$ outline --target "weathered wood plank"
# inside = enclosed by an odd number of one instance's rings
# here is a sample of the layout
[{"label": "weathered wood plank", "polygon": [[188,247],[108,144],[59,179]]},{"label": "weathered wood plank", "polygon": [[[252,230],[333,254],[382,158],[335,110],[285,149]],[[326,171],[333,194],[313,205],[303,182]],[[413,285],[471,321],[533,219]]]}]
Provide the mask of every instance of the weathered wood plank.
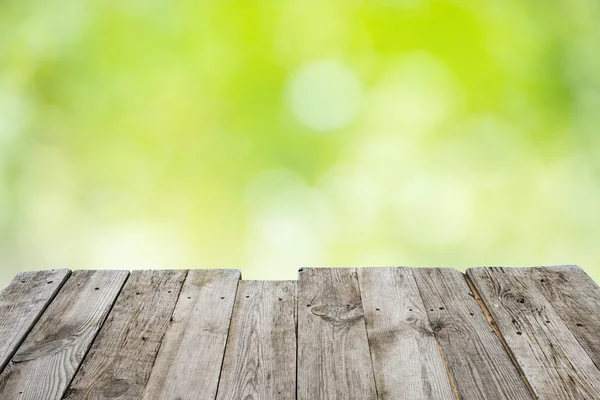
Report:
[{"label": "weathered wood plank", "polygon": [[476,268],[467,270],[467,274],[484,301],[498,328],[537,397],[541,399],[589,399],[596,398],[600,392],[600,372],[552,306],[530,278],[526,270],[514,268]]},{"label": "weathered wood plank", "polygon": [[262,399],[293,400],[296,396],[296,281],[240,281],[235,302],[220,380],[217,400]]},{"label": "weathered wood plank", "polygon": [[128,275],[128,271],[75,271],[67,281],[15,354],[0,377],[0,392],[4,398],[11,399],[19,398],[26,399],[60,399],[71,381],[108,313]]},{"label": "weathered wood plank", "polygon": [[362,303],[355,269],[306,268],[300,271],[298,286],[298,347],[297,396],[298,400],[328,400],[332,399],[367,400],[376,399],[376,391],[366,332]]},{"label": "weathered wood plank", "polygon": [[411,269],[404,267],[389,267],[385,268],[363,268],[357,269],[366,324],[378,395],[378,399],[424,399],[455,399],[442,356],[422,301]]},{"label": "weathered wood plank", "polygon": [[2,371],[27,335],[66,280],[70,273],[68,269],[47,271],[25,272],[17,275],[7,288],[0,292],[0,373]]},{"label": "weathered wood plank", "polygon": [[174,313],[172,322],[165,336],[144,394],[144,399],[215,400],[218,383],[238,282],[240,278],[240,272],[236,270],[190,270]]},{"label": "weathered wood plank", "polygon": [[478,400],[531,399],[532,397],[518,370],[511,360],[503,345],[492,329],[485,314],[470,289],[463,274],[456,270],[447,268],[415,268],[413,271],[420,294],[433,328],[431,331],[435,336],[445,356],[446,365],[452,376],[456,391],[460,399]]},{"label": "weathered wood plank", "polygon": [[133,271],[124,286],[112,310],[67,392],[64,399],[91,399],[118,398],[122,400],[141,399],[164,335],[168,326],[186,275],[187,270],[163,270],[161,271]]},{"label": "weathered wood plank", "polygon": [[562,266],[556,267],[530,268],[526,269],[535,285],[545,296],[598,368],[600,368],[600,288],[582,269],[576,266]]}]

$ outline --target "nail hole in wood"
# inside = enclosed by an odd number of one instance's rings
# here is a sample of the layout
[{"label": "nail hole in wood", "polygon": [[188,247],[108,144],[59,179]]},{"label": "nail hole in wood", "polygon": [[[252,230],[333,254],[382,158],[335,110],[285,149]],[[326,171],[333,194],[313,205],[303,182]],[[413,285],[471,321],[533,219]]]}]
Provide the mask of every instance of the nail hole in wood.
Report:
[{"label": "nail hole in wood", "polygon": [[220,297],[220,299],[224,299],[226,297]]},{"label": "nail hole in wood", "polygon": [[48,281],[47,284],[51,284],[54,282],[52,281]]},{"label": "nail hole in wood", "polygon": [[169,290],[168,293],[171,293],[173,291]]},{"label": "nail hole in wood", "polygon": [[245,295],[245,298],[249,298],[248,294],[246,297]]},{"label": "nail hole in wood", "polygon": [[187,297],[187,299],[191,299],[191,297]]},{"label": "nail hole in wood", "polygon": [[312,304],[307,304],[306,307],[310,307],[311,305]]},{"label": "nail hole in wood", "polygon": [[380,309],[378,308],[376,308],[376,311],[380,311]]},{"label": "nail hole in wood", "polygon": [[95,289],[96,291],[100,289],[98,288],[97,286]]},{"label": "nail hole in wood", "polygon": [[547,323],[550,323],[550,321],[548,320],[544,321]]},{"label": "nail hole in wood", "polygon": [[471,312],[470,311],[469,315],[472,316],[475,314]]},{"label": "nail hole in wood", "polygon": [[430,311],[435,311],[432,309],[430,309]]},{"label": "nail hole in wood", "polygon": [[443,310],[446,308],[443,307],[439,307],[439,310]]},{"label": "nail hole in wood", "polygon": [[581,327],[584,325],[580,323],[577,323],[576,326]]},{"label": "nail hole in wood", "polygon": [[277,299],[280,301],[282,301],[282,298]]},{"label": "nail hole in wood", "polygon": [[522,332],[518,331],[515,333],[518,335],[522,335]]},{"label": "nail hole in wood", "polygon": [[412,312],[414,310],[411,308],[408,310]]}]

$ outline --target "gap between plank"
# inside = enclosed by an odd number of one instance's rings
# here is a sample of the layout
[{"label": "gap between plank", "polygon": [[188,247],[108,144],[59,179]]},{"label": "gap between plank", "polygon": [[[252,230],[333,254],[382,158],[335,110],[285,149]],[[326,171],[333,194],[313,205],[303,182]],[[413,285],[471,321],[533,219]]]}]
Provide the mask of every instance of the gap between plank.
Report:
[{"label": "gap between plank", "polygon": [[539,399],[523,371],[520,367],[512,351],[508,345],[501,332],[498,328],[493,318],[486,305],[480,296],[473,282],[469,278],[465,273],[464,275],[465,279],[473,294],[475,299],[479,304],[483,311],[493,331],[499,339],[517,370],[533,398],[534,399]]},{"label": "gap between plank", "polygon": [[451,387],[454,395],[457,400],[460,400],[461,398],[460,396],[452,375],[449,369],[447,364],[445,354],[444,356],[443,350],[437,339],[437,338],[434,334],[440,355],[447,374],[449,381]]},{"label": "gap between plank", "polygon": [[[15,346],[14,350],[6,359],[6,363],[4,366],[0,364],[0,375],[4,370],[10,363],[13,357],[17,352],[26,339],[43,315],[53,301],[60,292],[65,284],[71,277],[72,271],[69,269],[67,274],[53,294],[48,300],[44,308],[39,312],[38,316],[34,319],[30,325],[29,329],[23,334],[22,338]],[[0,292],[0,296],[8,287],[8,286]]]},{"label": "gap between plank", "polygon": [[360,300],[361,304],[362,312],[363,312],[362,316],[365,329],[365,334],[367,338],[367,346],[369,351],[369,355],[371,362],[371,367],[373,375],[374,386],[377,400],[379,396],[377,385],[377,380],[375,377],[375,373],[373,359],[369,337],[367,326],[367,322],[364,314],[365,310],[362,298],[362,289],[360,285],[360,280],[358,277],[358,273],[355,267],[352,275],[356,280],[359,291]]},{"label": "gap between plank", "polygon": [[[299,286],[300,277],[298,273],[298,278],[295,285],[295,305],[294,309],[295,317],[294,315],[295,323],[295,333],[296,339],[295,343],[296,349],[296,358],[295,363],[296,361],[295,376],[296,376],[295,381],[296,388],[295,393],[295,400],[299,399],[298,398],[298,347],[299,349],[298,342],[298,314],[299,300],[298,302]],[[302,271],[302,267],[299,271],[300,272]]]},{"label": "gap between plank", "polygon": [[145,395],[145,392],[148,385],[149,379],[155,366],[165,337],[167,333],[172,325],[173,319],[174,314],[180,299],[185,284],[189,275],[189,269],[187,269],[184,278],[177,296],[177,300],[175,301],[171,316],[170,317],[168,327],[164,331],[154,357],[153,363],[149,371],[148,380],[147,378],[144,386],[144,390],[141,396]]},{"label": "gap between plank", "polygon": [[238,281],[236,285],[235,292],[233,295],[233,302],[231,310],[229,322],[227,332],[227,336],[225,340],[222,357],[221,358],[221,365],[219,370],[219,374],[216,387],[214,400],[218,399],[218,395],[220,384],[221,376],[223,371],[224,361],[225,355],[230,334],[231,325],[234,313],[235,305],[237,298],[237,293],[239,288],[239,284],[242,279],[242,274],[240,270],[240,272]]},{"label": "gap between plank", "polygon": [[[439,352],[445,369],[448,377],[449,381],[453,394],[457,400],[461,400],[460,396],[451,372],[447,364],[445,355],[437,337],[437,333],[432,331],[434,338],[438,347]],[[410,269],[411,273],[411,277],[413,280],[418,293],[421,300],[421,304],[425,307],[424,299],[423,298],[420,287],[417,283],[412,269]],[[426,312],[427,320],[431,330],[431,321],[429,316]]]},{"label": "gap between plank", "polygon": [[131,275],[131,271],[127,271],[127,275],[120,286],[119,290],[110,306],[104,316],[102,322],[98,328],[94,337],[90,342],[88,347],[73,374],[71,379],[65,387],[64,391],[61,396],[61,398],[65,396],[71,385],[75,379],[79,371],[83,365],[94,343],[107,320],[115,305],[118,300],[123,289],[126,283],[129,279]]}]

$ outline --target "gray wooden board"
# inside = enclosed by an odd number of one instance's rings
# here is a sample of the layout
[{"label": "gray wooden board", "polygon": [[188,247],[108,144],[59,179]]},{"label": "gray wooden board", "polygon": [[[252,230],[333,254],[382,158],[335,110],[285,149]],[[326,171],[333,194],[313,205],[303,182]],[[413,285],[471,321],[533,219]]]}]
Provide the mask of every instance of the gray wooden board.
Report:
[{"label": "gray wooden board", "polygon": [[0,292],[0,373],[2,371],[26,336],[69,276],[70,271],[65,269],[48,271],[24,272],[17,275],[7,288]]},{"label": "gray wooden board", "polygon": [[536,395],[539,399],[597,399],[600,392],[600,372],[593,362],[544,295],[539,291],[526,270],[515,268],[500,268],[476,268],[467,270],[468,276],[472,281],[491,314],[499,330]]},{"label": "gray wooden board", "polygon": [[456,270],[447,268],[415,268],[413,270],[417,285],[432,327],[432,332],[436,337],[445,357],[446,365],[452,376],[455,388],[460,398],[472,400],[531,399],[532,397],[518,370],[513,363],[500,340],[496,335],[489,323],[485,314],[470,289],[463,274]]},{"label": "gray wooden board", "polygon": [[410,268],[358,268],[358,276],[377,389],[379,400],[396,399],[417,400],[426,399],[439,400],[455,398],[439,348]]},{"label": "gray wooden board", "polygon": [[562,266],[558,267],[529,268],[527,270],[531,279],[545,296],[573,334],[594,362],[596,366],[600,368],[600,288],[582,269],[576,266]]},{"label": "gray wooden board", "polygon": [[298,349],[297,400],[315,400],[346,399],[367,400],[376,399],[376,392],[360,293],[355,269],[305,268],[299,272],[298,293]]},{"label": "gray wooden board", "polygon": [[107,315],[128,275],[128,271],[75,271],[70,277],[17,351],[8,365],[0,376],[0,392],[5,399],[17,398],[30,400],[41,399],[48,400],[61,398],[76,372]]},{"label": "gray wooden board", "polygon": [[65,399],[93,399],[116,398],[123,400],[140,399],[143,393],[162,340],[168,326],[187,272],[183,270],[165,270],[161,271],[132,271],[115,304],[82,365],[65,395]]},{"label": "gray wooden board", "polygon": [[210,400],[215,399],[237,286],[240,278],[240,272],[236,270],[190,270],[186,279],[173,315],[173,320],[165,335],[144,394],[144,399]]},{"label": "gray wooden board", "polygon": [[294,400],[296,395],[296,281],[240,281],[237,292],[219,385],[217,400],[236,400],[240,399],[267,400]]}]

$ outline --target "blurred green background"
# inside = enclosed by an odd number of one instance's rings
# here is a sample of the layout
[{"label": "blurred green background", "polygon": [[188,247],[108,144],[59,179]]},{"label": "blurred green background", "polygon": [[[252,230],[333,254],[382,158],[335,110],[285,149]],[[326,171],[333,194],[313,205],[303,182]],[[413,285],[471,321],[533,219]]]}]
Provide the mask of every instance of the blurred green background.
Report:
[{"label": "blurred green background", "polygon": [[0,288],[21,270],[60,268],[239,268],[246,279],[295,279],[301,266],[371,266],[380,265],[446,266],[578,264],[600,282],[600,207],[600,23],[600,4],[596,1],[471,0],[459,1],[397,0],[296,0],[276,1],[12,0],[0,2]]}]

